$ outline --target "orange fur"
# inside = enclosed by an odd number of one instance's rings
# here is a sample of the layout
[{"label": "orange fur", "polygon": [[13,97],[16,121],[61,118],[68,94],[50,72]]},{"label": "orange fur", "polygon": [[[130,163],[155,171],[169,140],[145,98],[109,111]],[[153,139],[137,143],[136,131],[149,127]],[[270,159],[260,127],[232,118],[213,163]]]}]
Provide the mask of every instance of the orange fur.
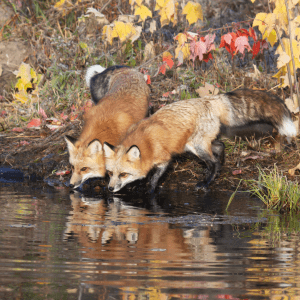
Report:
[{"label": "orange fur", "polygon": [[[105,176],[105,160],[102,146],[105,141],[114,145],[118,145],[127,132],[128,128],[145,117],[148,110],[149,89],[145,82],[142,74],[132,69],[118,69],[111,78],[110,87],[106,95],[100,100],[98,104],[90,109],[84,116],[85,124],[82,133],[76,142],[72,143],[68,138],[66,139],[70,156],[70,162],[73,167],[73,173],[70,182],[71,186],[79,186],[85,179],[93,177],[101,177]],[[136,84],[133,86],[130,80],[133,80]]]}]

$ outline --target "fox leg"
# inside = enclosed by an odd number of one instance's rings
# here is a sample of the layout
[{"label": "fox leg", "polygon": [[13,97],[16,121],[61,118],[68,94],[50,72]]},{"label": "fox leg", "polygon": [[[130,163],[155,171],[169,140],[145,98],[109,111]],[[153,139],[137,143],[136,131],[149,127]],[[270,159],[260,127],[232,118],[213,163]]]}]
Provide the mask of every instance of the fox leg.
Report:
[{"label": "fox leg", "polygon": [[221,163],[219,159],[220,157],[222,160],[223,144],[222,146],[223,143],[218,141],[214,141],[214,142],[206,147],[197,145],[198,146],[193,146],[189,145],[190,151],[194,153],[197,157],[204,161],[207,166],[208,170],[208,174],[205,180],[203,181],[199,181],[196,185],[195,189],[198,190],[200,189],[207,190],[209,185],[215,178],[218,172],[220,171],[221,167]]},{"label": "fox leg", "polygon": [[157,185],[159,179],[166,170],[168,166],[168,161],[167,163],[163,163],[157,166],[157,170],[156,171],[152,177],[150,181],[150,190],[148,191],[151,195],[154,192]]},{"label": "fox leg", "polygon": [[211,148],[212,146],[212,151],[214,155],[218,160],[221,164],[222,165],[224,164],[225,160],[225,155],[224,151],[225,147],[224,143],[218,140],[214,140],[212,143]]}]

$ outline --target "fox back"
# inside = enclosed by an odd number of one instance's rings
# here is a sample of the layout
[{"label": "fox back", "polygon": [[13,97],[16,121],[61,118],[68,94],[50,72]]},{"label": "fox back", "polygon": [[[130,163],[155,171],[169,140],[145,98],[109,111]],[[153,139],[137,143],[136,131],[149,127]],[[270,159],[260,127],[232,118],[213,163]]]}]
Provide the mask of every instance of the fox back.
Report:
[{"label": "fox back", "polygon": [[222,95],[212,96],[175,102],[160,109],[148,119],[140,121],[126,136],[120,145],[115,148],[108,144],[104,144],[104,150],[106,158],[106,167],[111,177],[109,188],[115,192],[119,190],[130,182],[146,177],[152,168],[157,167],[158,171],[151,183],[154,188],[158,179],[165,170],[172,156],[187,151],[191,152],[201,159],[207,164],[210,174],[204,185],[207,185],[213,180],[220,169],[224,148],[223,143],[216,140],[221,132],[221,128],[228,127],[228,128],[255,124],[270,124],[278,130],[280,134],[290,137],[296,136],[296,129],[292,121],[290,113],[283,101],[277,97],[262,91],[253,91],[244,89]]},{"label": "fox back", "polygon": [[[119,67],[109,72],[110,76],[105,96],[100,91],[97,96],[98,104],[91,108],[84,116],[85,125],[82,132],[77,141],[67,135],[66,140],[70,156],[70,162],[73,171],[69,186],[76,188],[88,178],[105,176],[105,159],[103,149],[103,143],[106,141],[113,144],[118,145],[127,132],[128,128],[145,117],[148,111],[149,99],[149,89],[141,73],[133,69]],[[93,76],[90,80],[91,84],[96,82],[99,86],[99,90],[103,91],[103,87],[100,80],[102,72]],[[96,87],[94,84],[94,94]],[[98,80],[94,81],[95,76]]]}]

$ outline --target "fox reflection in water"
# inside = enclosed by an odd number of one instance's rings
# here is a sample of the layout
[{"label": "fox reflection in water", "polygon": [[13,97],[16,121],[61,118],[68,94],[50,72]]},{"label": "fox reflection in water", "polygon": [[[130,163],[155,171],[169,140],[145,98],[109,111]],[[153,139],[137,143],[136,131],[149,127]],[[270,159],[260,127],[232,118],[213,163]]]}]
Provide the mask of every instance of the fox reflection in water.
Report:
[{"label": "fox reflection in water", "polygon": [[[163,249],[155,254],[156,259],[176,259],[176,257],[189,260],[193,257],[201,255],[206,258],[209,256],[209,260],[215,260],[215,248],[213,244],[213,240],[209,237],[211,228],[210,226],[207,227],[182,229],[168,223],[167,216],[160,208],[154,213],[147,209],[137,207],[125,204],[120,198],[114,197],[111,201],[107,201],[103,198],[92,198],[80,197],[79,193],[70,194],[72,209],[69,216],[64,236],[66,240],[74,237],[85,250],[85,256],[89,258],[98,259],[102,259],[105,257],[119,257],[125,260],[124,256],[132,257],[132,249],[127,245],[135,244],[136,251],[135,255],[145,259],[149,258],[153,259],[153,249]],[[101,251],[102,247],[109,243],[109,254]],[[199,254],[193,251],[198,248]],[[125,246],[124,247],[120,253],[121,246]]]}]

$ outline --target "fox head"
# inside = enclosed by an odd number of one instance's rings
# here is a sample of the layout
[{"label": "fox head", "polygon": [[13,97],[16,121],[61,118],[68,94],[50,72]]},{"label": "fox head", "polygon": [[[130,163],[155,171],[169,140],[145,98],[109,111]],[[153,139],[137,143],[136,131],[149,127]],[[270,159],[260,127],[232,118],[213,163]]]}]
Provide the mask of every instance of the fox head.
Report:
[{"label": "fox head", "polygon": [[99,140],[96,139],[85,145],[78,142],[73,138],[69,136],[65,136],[66,141],[69,153],[69,161],[72,167],[72,176],[70,180],[70,188],[77,188],[82,183],[89,178],[98,177],[104,177],[106,172],[105,165],[105,161],[103,149],[102,145]]},{"label": "fox head", "polygon": [[107,172],[110,177],[110,181],[108,187],[109,191],[113,192],[117,192],[129,183],[142,178],[146,177],[148,172],[145,172],[142,167],[141,156],[140,150],[136,145],[132,145],[128,150],[123,146],[115,147],[105,142],[104,143],[103,148],[104,152],[106,168]]}]

